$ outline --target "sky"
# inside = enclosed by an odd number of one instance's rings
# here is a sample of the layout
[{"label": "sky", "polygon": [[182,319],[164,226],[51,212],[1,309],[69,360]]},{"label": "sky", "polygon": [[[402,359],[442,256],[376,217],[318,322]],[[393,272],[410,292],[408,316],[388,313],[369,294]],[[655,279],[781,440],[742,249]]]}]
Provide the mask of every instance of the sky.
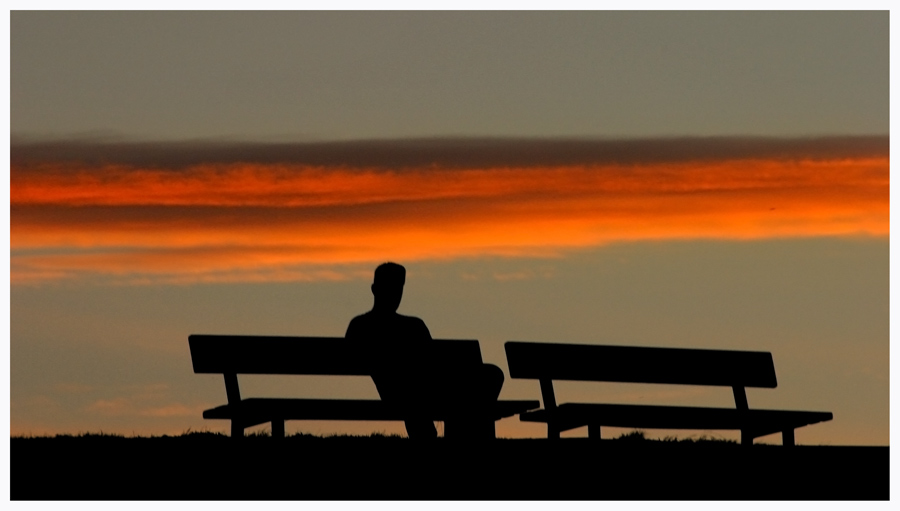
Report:
[{"label": "sky", "polygon": [[[226,402],[222,377],[193,374],[186,337],[194,333],[341,337],[352,317],[371,308],[371,271],[384,260],[402,263],[409,269],[401,313],[422,317],[435,338],[479,339],[484,359],[507,373],[501,399],[539,399],[538,382],[509,379],[502,344],[509,340],[772,351],[779,388],[747,390],[751,407],[834,412],[835,420],[797,430],[799,444],[889,444],[889,18],[887,12],[13,12],[10,16],[10,432],[14,435],[98,432],[145,435],[228,430],[227,421],[203,421],[201,411]],[[730,388],[560,382],[558,401],[734,406]],[[376,398],[375,386],[366,378],[241,376],[242,396]],[[287,433],[403,433],[402,423],[294,422],[286,424]],[[546,429],[511,418],[497,423],[499,437],[542,437]],[[647,436],[738,438],[734,431],[649,431]]]}]

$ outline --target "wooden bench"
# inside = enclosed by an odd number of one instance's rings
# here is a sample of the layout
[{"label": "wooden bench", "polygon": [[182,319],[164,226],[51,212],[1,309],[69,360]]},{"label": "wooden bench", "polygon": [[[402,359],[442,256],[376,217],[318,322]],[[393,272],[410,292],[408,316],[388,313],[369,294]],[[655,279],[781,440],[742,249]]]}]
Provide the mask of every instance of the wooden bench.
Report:
[{"label": "wooden bench", "polygon": [[[190,335],[189,342],[194,372],[224,375],[227,404],[204,411],[203,418],[231,420],[231,437],[242,437],[246,428],[270,422],[273,437],[284,438],[284,420],[379,421],[397,421],[409,418],[409,412],[379,400],[325,399],[241,398],[237,374],[371,376],[370,354],[359,343],[342,338],[206,335]],[[456,409],[436,403],[422,403],[420,410],[434,420],[444,421],[486,414],[495,421],[540,406],[537,400],[525,401],[498,401],[488,410]],[[476,340],[433,340],[429,346],[443,363],[463,367],[482,364],[480,347]]]},{"label": "wooden bench", "polygon": [[[794,446],[794,429],[800,427],[833,419],[831,412],[749,409],[745,387],[775,388],[777,384],[772,355],[767,352],[736,351],[542,343],[509,341],[505,344],[510,378],[539,379],[543,403],[543,409],[521,413],[520,421],[547,423],[548,438],[559,438],[561,431],[588,426],[588,437],[600,439],[600,426],[631,428],[741,430],[741,444],[752,445],[754,438],[781,432],[784,446]],[[572,403],[557,404],[553,388],[553,380],[564,380],[726,386],[732,387],[736,408],[719,408],[618,404]]]}]

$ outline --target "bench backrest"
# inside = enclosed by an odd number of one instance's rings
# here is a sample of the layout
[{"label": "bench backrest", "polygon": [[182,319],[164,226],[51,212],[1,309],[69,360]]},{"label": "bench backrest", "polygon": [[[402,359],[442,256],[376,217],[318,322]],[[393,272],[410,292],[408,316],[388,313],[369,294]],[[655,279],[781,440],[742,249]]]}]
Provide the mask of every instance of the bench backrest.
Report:
[{"label": "bench backrest", "polygon": [[[234,374],[331,375],[370,375],[372,351],[364,349],[360,341],[349,341],[341,337],[292,337],[224,335],[196,335],[188,336],[194,373]],[[439,360],[443,363],[459,365],[482,364],[481,351],[477,340],[433,340],[428,348],[436,351]]]},{"label": "bench backrest", "polygon": [[776,388],[777,384],[773,361],[771,353],[765,352],[598,345],[542,343],[509,341],[505,345],[510,377],[545,380],[572,380],[641,383],[709,385],[723,386]]}]

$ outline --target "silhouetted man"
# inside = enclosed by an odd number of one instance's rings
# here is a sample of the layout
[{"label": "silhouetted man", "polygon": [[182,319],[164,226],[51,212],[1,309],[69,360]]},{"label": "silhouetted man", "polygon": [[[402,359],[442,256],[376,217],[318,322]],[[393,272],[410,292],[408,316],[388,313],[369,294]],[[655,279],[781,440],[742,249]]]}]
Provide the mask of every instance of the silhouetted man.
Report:
[{"label": "silhouetted man", "polygon": [[[502,371],[496,366],[484,364],[464,375],[442,366],[433,358],[429,343],[433,338],[422,319],[397,314],[405,283],[405,268],[399,264],[387,262],[377,267],[371,289],[374,296],[374,304],[371,311],[353,318],[344,337],[365,342],[368,354],[375,367],[372,377],[381,398],[385,401],[399,404],[410,411],[409,418],[405,422],[409,438],[435,438],[437,433],[432,420],[421,411],[423,403],[438,401],[464,403],[473,409],[497,400],[504,379]],[[456,421],[446,427],[460,436],[493,436],[493,419],[477,421]]]}]

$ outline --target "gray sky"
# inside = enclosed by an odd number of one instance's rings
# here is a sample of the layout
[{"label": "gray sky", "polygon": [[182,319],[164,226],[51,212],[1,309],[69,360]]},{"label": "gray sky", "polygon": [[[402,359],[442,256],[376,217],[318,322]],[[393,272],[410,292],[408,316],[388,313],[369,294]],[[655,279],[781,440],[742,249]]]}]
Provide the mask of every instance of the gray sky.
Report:
[{"label": "gray sky", "polygon": [[439,136],[575,136],[734,135],[887,134],[889,130],[889,14],[885,12],[147,12],[11,12],[11,130],[13,134],[58,135],[98,133],[155,139],[215,138],[313,140]]}]

